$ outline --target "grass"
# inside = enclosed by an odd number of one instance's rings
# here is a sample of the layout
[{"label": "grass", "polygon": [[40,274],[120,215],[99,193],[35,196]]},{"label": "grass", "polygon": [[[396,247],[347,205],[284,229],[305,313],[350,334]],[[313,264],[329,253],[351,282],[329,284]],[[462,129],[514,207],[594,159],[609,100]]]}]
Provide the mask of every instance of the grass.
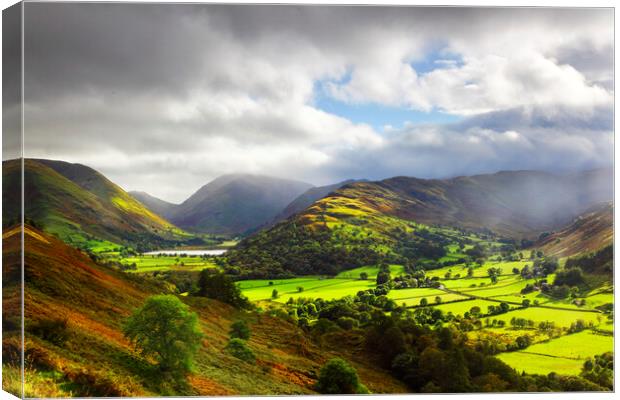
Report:
[{"label": "grass", "polygon": [[[331,300],[353,295],[362,290],[367,290],[376,286],[375,280],[357,280],[315,277],[309,278],[308,277],[279,280],[261,280],[241,281],[239,284],[243,294],[252,301],[265,300],[270,300],[274,289],[278,291],[278,297],[277,301],[283,302],[291,298],[321,298],[327,300]],[[303,292],[298,290],[299,286],[303,288]],[[273,285],[268,284],[273,281]]]},{"label": "grass", "polygon": [[196,256],[192,257],[192,256],[183,257],[158,255],[145,255],[141,256],[131,257],[121,259],[121,264],[128,265],[136,264],[136,270],[127,270],[130,272],[141,273],[148,272],[173,270],[180,271],[199,271],[208,268],[218,268],[216,264],[209,258],[203,258]]},{"label": "grass", "polygon": [[464,299],[467,297],[457,294],[447,293],[439,289],[427,288],[412,288],[408,289],[393,290],[388,293],[388,297],[396,302],[399,306],[404,304],[408,307],[419,305],[422,298],[426,298],[430,305],[435,305],[435,297],[440,297],[442,303],[444,303]]},{"label": "grass", "polygon": [[[63,389],[59,381],[61,374],[47,371],[44,372],[35,370],[31,368],[25,368],[24,373],[24,397],[29,398],[42,398],[65,397],[71,397],[72,393]],[[21,374],[20,367],[8,364],[2,364],[2,389],[7,392],[21,398],[22,385],[21,382]]]},{"label": "grass", "polygon": [[[319,298],[330,300],[356,295],[360,291],[376,287],[376,277],[379,271],[378,266],[366,266],[341,272],[336,277],[307,276],[298,278],[265,280],[245,280],[237,283],[245,296],[252,301],[265,300],[271,299],[273,290],[277,289],[279,297],[276,301],[286,301],[290,298]],[[390,268],[392,276],[397,276],[404,273],[404,267],[400,265],[391,265]],[[368,274],[368,280],[362,280],[358,277],[363,272]],[[303,290],[299,291],[300,286]]]},{"label": "grass", "polygon": [[585,322],[592,322],[596,325],[598,322],[597,316],[602,316],[602,314],[594,312],[585,312],[574,310],[565,310],[551,309],[539,307],[531,307],[524,309],[520,309],[493,317],[505,321],[508,326],[512,317],[523,318],[527,320],[532,320],[536,322],[549,321],[555,322],[556,326],[565,327],[570,327],[571,324],[577,320],[582,320]]},{"label": "grass", "polygon": [[[379,272],[379,266],[365,266],[341,272],[335,278],[355,279],[359,279],[360,274],[364,272],[368,274],[368,280],[375,280]],[[390,265],[390,272],[393,277],[405,274],[404,266],[400,265]]]},{"label": "grass", "polygon": [[489,305],[498,306],[499,303],[475,299],[477,300],[472,300],[452,303],[439,305],[434,307],[441,310],[445,313],[452,312],[453,315],[459,315],[463,316],[465,312],[469,312],[472,307],[476,306],[480,307],[482,313],[486,313]]},{"label": "grass", "polygon": [[497,357],[519,371],[536,374],[547,374],[551,372],[573,375],[579,374],[586,358],[609,351],[613,351],[613,337],[596,334],[590,331],[583,331],[578,333],[563,336],[546,342],[535,344],[521,351],[501,354]]},{"label": "grass", "polygon": [[546,375],[551,372],[555,372],[562,375],[578,375],[583,365],[583,360],[574,360],[563,358],[558,358],[521,352],[511,352],[499,354],[495,356],[510,366],[516,369],[518,373],[525,371],[526,373]]}]

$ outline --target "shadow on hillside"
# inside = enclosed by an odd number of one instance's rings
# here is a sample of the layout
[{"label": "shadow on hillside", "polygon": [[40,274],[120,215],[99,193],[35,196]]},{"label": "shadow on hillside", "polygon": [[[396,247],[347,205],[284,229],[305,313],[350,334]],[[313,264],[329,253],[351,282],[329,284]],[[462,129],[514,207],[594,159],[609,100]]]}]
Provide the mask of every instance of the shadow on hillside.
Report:
[{"label": "shadow on hillside", "polygon": [[146,390],[154,392],[160,395],[168,396],[173,395],[195,395],[194,390],[188,382],[186,376],[170,372],[162,371],[159,366],[148,361],[134,354],[122,352],[116,355],[118,363],[123,366],[126,371],[142,383],[143,386]]}]

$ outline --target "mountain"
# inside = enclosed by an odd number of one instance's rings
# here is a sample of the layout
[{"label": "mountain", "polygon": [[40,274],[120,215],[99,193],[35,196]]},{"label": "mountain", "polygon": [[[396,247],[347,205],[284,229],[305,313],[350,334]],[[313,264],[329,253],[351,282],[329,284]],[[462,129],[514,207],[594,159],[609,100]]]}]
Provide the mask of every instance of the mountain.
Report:
[{"label": "mountain", "polygon": [[419,250],[448,240],[449,230],[437,233],[440,226],[501,236],[505,242],[536,238],[542,232],[561,228],[592,206],[613,199],[612,170],[601,169],[577,174],[559,175],[535,171],[506,171],[493,174],[438,180],[429,180],[407,177],[397,177],[377,182],[359,182],[344,186],[316,202],[301,212],[266,231],[244,240],[227,255],[231,264],[250,276],[284,276],[291,274],[334,273],[341,269],[372,263],[385,256],[402,263],[402,257],[411,257],[411,242],[416,241]]},{"label": "mountain", "polygon": [[233,174],[219,177],[201,188],[184,202],[172,210],[169,214],[170,220],[178,226],[189,230],[209,233],[235,235],[246,233],[270,221],[285,207],[293,200],[312,186],[303,182],[275,178],[266,176],[243,174]]},{"label": "mountain", "polygon": [[167,219],[173,209],[178,205],[173,203],[162,200],[151,195],[145,192],[139,191],[130,191],[129,194],[148,208],[152,211],[161,216]]},{"label": "mountain", "polygon": [[594,207],[578,217],[568,226],[556,232],[549,234],[544,234],[539,241],[535,243],[534,247],[543,250],[545,254],[558,257],[564,257],[577,255],[596,251],[613,243],[613,203],[609,202]]},{"label": "mountain", "polygon": [[304,210],[318,200],[326,196],[332,192],[348,184],[359,181],[353,180],[345,180],[345,181],[329,185],[318,187],[314,187],[309,189],[296,198],[282,211],[275,217],[273,223],[276,223],[286,219]]},{"label": "mountain", "polygon": [[[25,159],[24,164],[24,193],[25,219],[48,232],[56,235],[66,242],[79,247],[90,247],[101,241],[107,241],[111,244],[130,244],[147,248],[155,244],[173,243],[188,237],[186,234],[164,219],[151,211],[97,171],[87,166],[59,161],[35,159]],[[3,209],[4,227],[18,220],[20,203],[19,180],[21,173],[20,162],[16,160],[3,162],[3,179],[5,183],[3,190],[3,204],[9,205]]]},{"label": "mountain", "polygon": [[[166,395],[205,395],[316,394],[314,387],[320,367],[331,357],[342,357],[354,365],[366,385],[375,393],[404,393],[408,388],[393,377],[366,354],[357,348],[361,335],[346,331],[334,332],[318,346],[296,323],[264,313],[238,310],[215,300],[190,296],[179,296],[198,316],[204,339],[195,357],[195,370],[187,377],[187,386],[176,386],[161,380],[148,360],[141,357],[123,335],[121,328],[125,318],[149,296],[173,292],[169,284],[159,280],[125,273],[97,264],[82,252],[27,224],[24,230],[25,322],[26,397],[88,397],[129,396],[150,397]],[[21,331],[20,311],[21,301],[19,279],[21,272],[21,228],[17,226],[3,230],[3,388],[15,393],[21,389],[19,377],[19,362]],[[244,362],[232,356],[226,349],[231,324],[238,319],[245,319],[251,327],[251,338],[246,342],[257,357],[256,365]]]}]

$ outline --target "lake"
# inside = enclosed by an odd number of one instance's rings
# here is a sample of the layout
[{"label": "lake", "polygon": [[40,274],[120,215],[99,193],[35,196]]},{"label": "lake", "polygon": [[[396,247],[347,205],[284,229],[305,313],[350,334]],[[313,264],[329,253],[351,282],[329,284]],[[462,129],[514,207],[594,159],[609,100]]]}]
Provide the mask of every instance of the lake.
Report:
[{"label": "lake", "polygon": [[182,250],[176,249],[178,250],[163,250],[155,251],[144,253],[146,255],[158,255],[177,256],[182,254],[186,254],[188,256],[200,256],[205,255],[218,256],[226,253],[227,249],[200,249],[186,250]]}]

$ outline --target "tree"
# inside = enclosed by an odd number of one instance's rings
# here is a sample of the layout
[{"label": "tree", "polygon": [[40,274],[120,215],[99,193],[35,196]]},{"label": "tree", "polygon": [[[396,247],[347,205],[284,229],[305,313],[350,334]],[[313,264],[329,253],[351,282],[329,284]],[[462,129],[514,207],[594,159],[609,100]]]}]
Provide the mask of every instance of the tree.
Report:
[{"label": "tree", "polygon": [[428,300],[426,298],[422,298],[420,301],[420,305],[422,306],[426,306],[428,304]]},{"label": "tree", "polygon": [[498,267],[497,268],[493,267],[492,267],[488,269],[487,272],[492,282],[493,283],[497,283],[498,279],[502,272],[502,269]]},{"label": "tree", "polygon": [[273,289],[271,297],[274,299],[277,299],[279,296],[278,291],[277,289]]},{"label": "tree", "polygon": [[197,295],[215,299],[240,308],[247,308],[250,304],[246,297],[243,296],[239,288],[231,278],[220,272],[214,272],[210,269],[205,269],[200,272],[198,287],[199,287]]},{"label": "tree", "polygon": [[364,272],[361,272],[360,275],[360,279],[363,280],[367,280],[368,278],[368,273]]},{"label": "tree", "polygon": [[368,393],[367,389],[360,383],[356,370],[345,361],[339,358],[335,358],[330,360],[321,368],[317,384],[317,388],[320,393],[327,394],[359,394]]},{"label": "tree", "polygon": [[194,354],[200,346],[203,335],[199,327],[197,314],[190,311],[188,306],[172,295],[157,295],[148,298],[142,307],[136,309],[123,326],[123,334],[139,349],[141,356],[152,357],[158,362],[160,371],[183,375],[192,370]]},{"label": "tree", "polygon": [[389,282],[390,278],[390,274],[391,273],[382,271],[378,273],[376,281],[377,285],[380,285]]},{"label": "tree", "polygon": [[244,320],[236,320],[231,326],[229,334],[231,338],[237,338],[247,340],[250,338],[250,330],[247,324]]},{"label": "tree", "polygon": [[441,302],[442,301],[440,296],[436,296],[434,300],[436,304],[440,304]]}]

